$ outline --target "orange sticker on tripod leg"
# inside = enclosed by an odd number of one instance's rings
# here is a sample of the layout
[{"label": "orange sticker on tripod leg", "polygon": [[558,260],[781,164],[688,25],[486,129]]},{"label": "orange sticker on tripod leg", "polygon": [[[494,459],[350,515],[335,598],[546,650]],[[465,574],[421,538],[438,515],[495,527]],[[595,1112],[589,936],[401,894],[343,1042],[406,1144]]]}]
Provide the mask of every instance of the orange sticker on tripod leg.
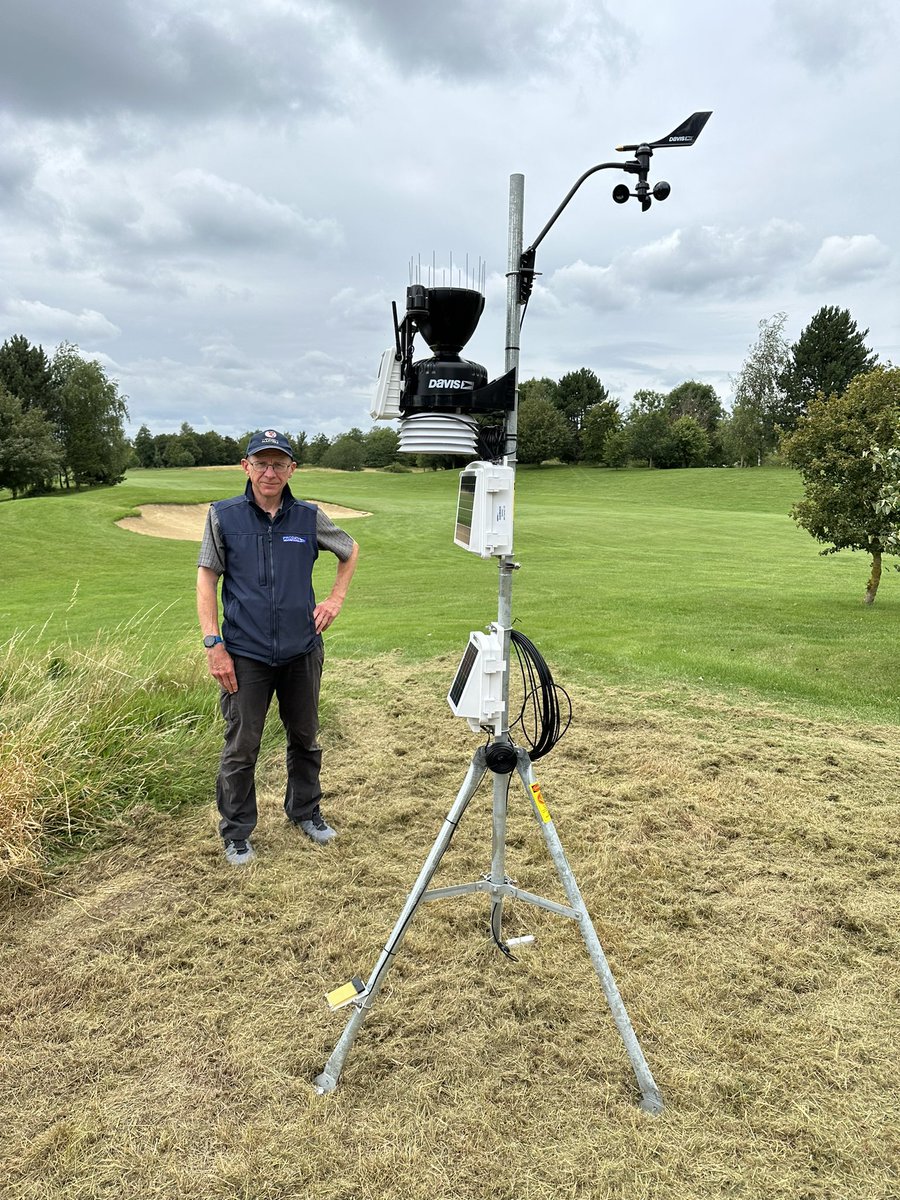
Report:
[{"label": "orange sticker on tripod leg", "polygon": [[551,822],[551,817],[548,809],[544,801],[539,783],[533,783],[530,787],[535,803],[543,823],[546,824]]}]

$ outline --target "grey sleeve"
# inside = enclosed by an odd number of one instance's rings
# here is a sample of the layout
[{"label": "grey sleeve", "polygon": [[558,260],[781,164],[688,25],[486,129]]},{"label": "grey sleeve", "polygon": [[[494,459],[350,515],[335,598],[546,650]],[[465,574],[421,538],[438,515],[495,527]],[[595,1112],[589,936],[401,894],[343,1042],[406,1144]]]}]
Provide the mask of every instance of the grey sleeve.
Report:
[{"label": "grey sleeve", "polygon": [[317,507],[316,539],[320,548],[331,551],[343,562],[347,561],[353,552],[354,540],[344,531],[337,526]]},{"label": "grey sleeve", "polygon": [[215,508],[211,505],[208,512],[203,534],[198,560],[198,567],[205,567],[210,569],[220,576],[225,573],[226,565],[225,549]]}]

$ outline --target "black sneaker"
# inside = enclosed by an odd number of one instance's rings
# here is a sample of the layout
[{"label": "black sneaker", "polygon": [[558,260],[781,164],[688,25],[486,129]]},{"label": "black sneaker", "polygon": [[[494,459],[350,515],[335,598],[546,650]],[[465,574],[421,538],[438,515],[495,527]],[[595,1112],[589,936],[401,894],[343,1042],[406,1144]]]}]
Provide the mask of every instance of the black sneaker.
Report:
[{"label": "black sneaker", "polygon": [[246,865],[255,859],[255,853],[249,841],[245,839],[226,841],[225,846],[225,856],[228,863],[234,866]]},{"label": "black sneaker", "polygon": [[321,845],[326,844],[337,836],[337,832],[327,824],[320,812],[316,811],[311,818],[296,822],[301,831],[315,843]]}]

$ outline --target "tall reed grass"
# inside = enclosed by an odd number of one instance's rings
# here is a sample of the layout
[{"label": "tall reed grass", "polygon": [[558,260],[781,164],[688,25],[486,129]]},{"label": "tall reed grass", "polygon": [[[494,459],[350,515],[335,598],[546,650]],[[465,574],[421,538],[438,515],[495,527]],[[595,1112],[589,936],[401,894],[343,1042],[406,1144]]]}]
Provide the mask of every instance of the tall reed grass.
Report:
[{"label": "tall reed grass", "polygon": [[45,638],[29,633],[16,635],[0,647],[0,888],[7,891],[40,886],[48,863],[72,850],[105,840],[136,806],[145,805],[172,811],[210,789],[221,735],[216,716],[217,694],[192,643],[171,647],[147,662],[147,625],[140,635],[121,630],[84,648],[66,643],[48,650]]}]

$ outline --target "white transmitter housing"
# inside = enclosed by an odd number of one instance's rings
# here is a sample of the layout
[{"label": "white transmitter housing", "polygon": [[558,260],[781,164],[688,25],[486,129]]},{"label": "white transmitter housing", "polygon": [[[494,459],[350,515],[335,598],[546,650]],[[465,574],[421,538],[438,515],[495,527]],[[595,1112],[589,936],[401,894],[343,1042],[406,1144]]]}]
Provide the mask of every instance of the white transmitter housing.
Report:
[{"label": "white transmitter housing", "polygon": [[511,554],[513,545],[513,512],[514,468],[476,460],[461,470],[454,540],[455,544],[484,558]]},{"label": "white transmitter housing", "polygon": [[375,420],[393,420],[403,417],[400,408],[401,384],[401,362],[395,349],[391,347],[383,352],[379,367],[375,396],[370,408],[370,415]]},{"label": "white transmitter housing", "polygon": [[475,631],[470,634],[470,639],[447,697],[450,708],[455,715],[465,718],[473,732],[494,728],[503,715],[505,706],[502,695],[502,689],[505,664],[503,656],[503,642],[498,625],[492,624],[488,633]]}]

